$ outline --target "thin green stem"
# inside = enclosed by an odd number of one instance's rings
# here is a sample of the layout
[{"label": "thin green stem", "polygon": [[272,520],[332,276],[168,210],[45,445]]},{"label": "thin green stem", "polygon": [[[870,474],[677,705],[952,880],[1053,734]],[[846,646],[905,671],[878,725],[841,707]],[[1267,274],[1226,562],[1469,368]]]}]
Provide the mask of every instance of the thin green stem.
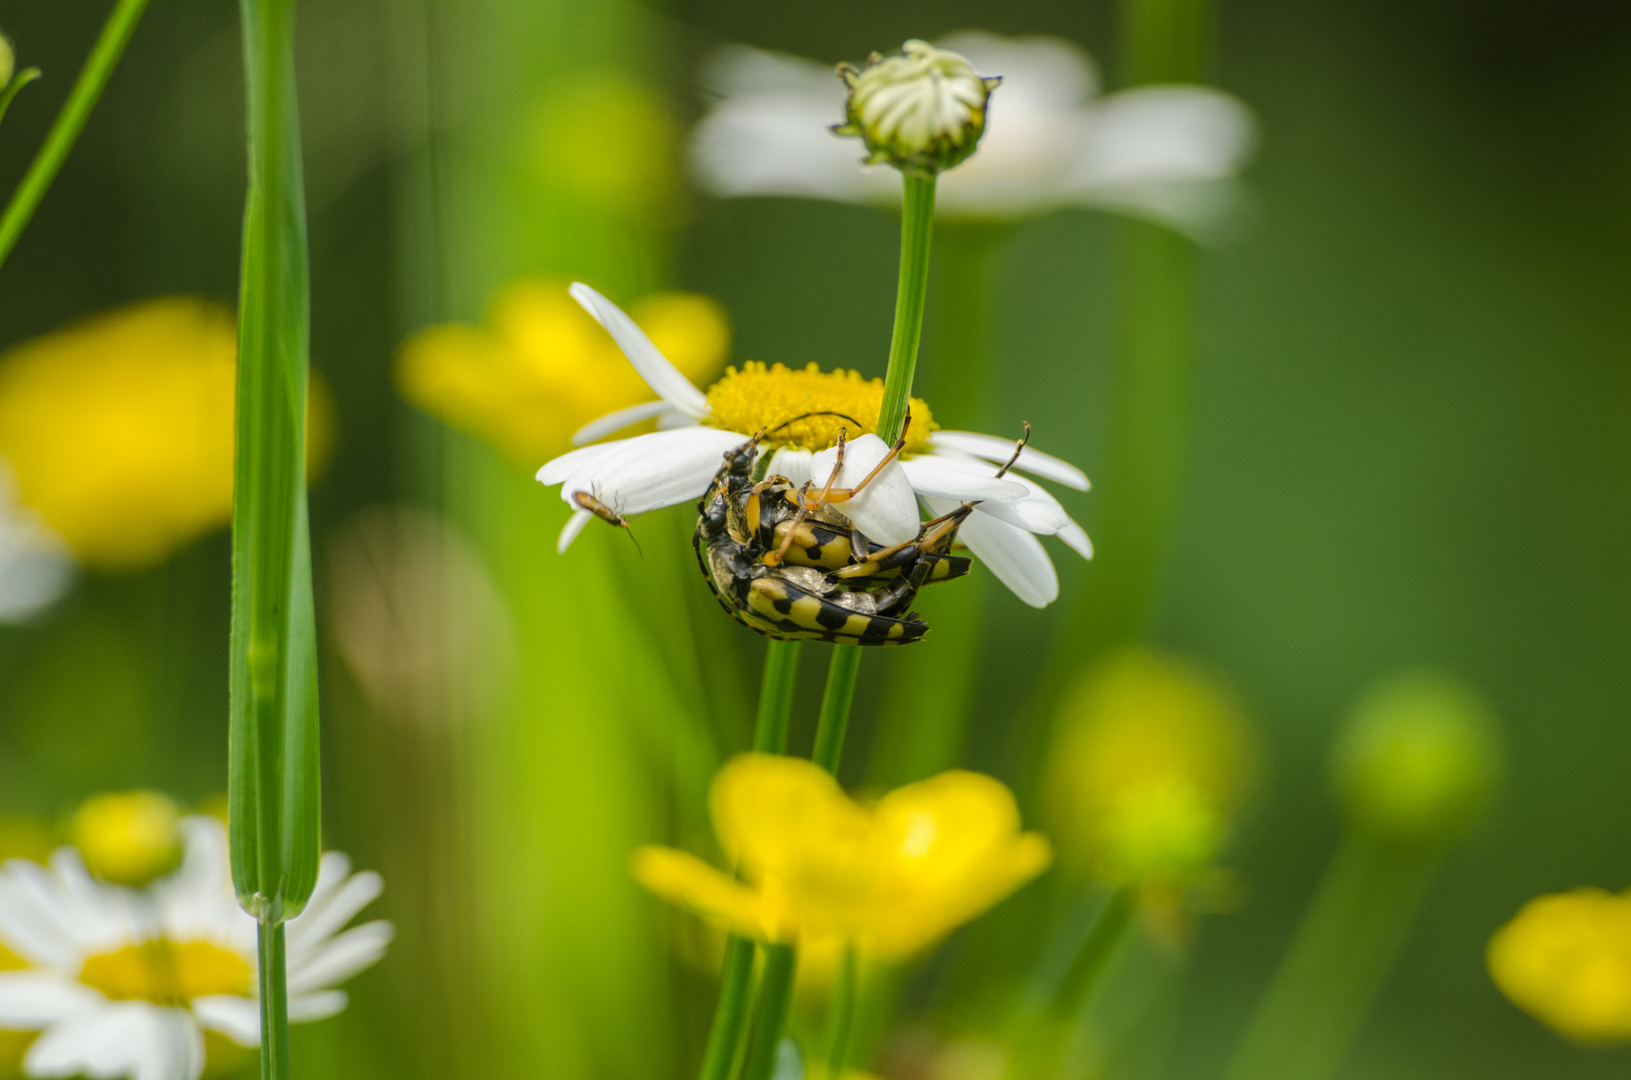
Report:
[{"label": "thin green stem", "polygon": [[[1044,988],[1021,1012],[1015,1025],[1015,1076],[1021,1080],[1054,1080],[1065,1071],[1071,1044],[1084,1011],[1132,923],[1136,908],[1136,889],[1124,885],[1110,894],[1092,919],[1064,974],[1050,990]],[[1046,988],[1052,980],[1043,980]]]},{"label": "thin green stem", "polygon": [[0,217],[0,264],[4,263],[66,159],[103,91],[149,0],[118,0],[45,140]]},{"label": "thin green stem", "polygon": [[800,652],[801,642],[769,640],[765,658],[753,744],[753,750],[764,753],[781,754],[786,752],[789,719]]},{"label": "thin green stem", "polygon": [[767,945],[763,947],[764,961],[753,1028],[743,1072],[743,1080],[769,1080],[775,1070],[777,1054],[791,1005],[797,962],[797,950],[789,945]]},{"label": "thin green stem", "polygon": [[1326,1080],[1336,1074],[1415,918],[1438,860],[1435,852],[1387,846],[1351,835],[1336,855],[1275,976],[1264,995],[1237,1050],[1226,1080]]},{"label": "thin green stem", "polygon": [[902,241],[894,325],[877,432],[886,443],[893,443],[901,433],[910,399],[921,333],[927,291],[936,184],[934,177],[903,175]]},{"label": "thin green stem", "polygon": [[1130,886],[1121,886],[1109,896],[1066,974],[1054,998],[1052,1011],[1063,1020],[1074,1020],[1081,1013],[1131,923],[1136,907],[1136,891]]},{"label": "thin green stem", "polygon": [[17,95],[23,88],[42,77],[42,72],[36,67],[29,67],[15,74],[10,81],[0,92],[0,121],[4,118],[6,112]]},{"label": "thin green stem", "polygon": [[820,710],[812,753],[812,761],[836,776],[838,772],[853,699],[861,652],[860,646],[836,645],[832,655]]},{"label": "thin green stem", "polygon": [[830,1008],[825,1042],[826,1048],[825,1062],[827,1080],[841,1080],[848,1065],[848,1058],[857,1011],[859,995],[859,965],[855,943],[851,941],[844,946]]},{"label": "thin green stem", "polygon": [[283,922],[268,915],[259,920],[258,937],[259,974],[262,990],[260,1001],[262,1041],[261,1080],[287,1080],[289,1075],[288,1022],[286,993],[265,993],[266,986],[287,986],[285,932]]},{"label": "thin green stem", "polygon": [[[701,1080],[728,1080],[736,1071],[744,1050],[753,993],[753,969],[756,947],[752,941],[732,934],[727,940],[720,991],[699,1076]],[[790,714],[801,643],[770,640],[765,658],[753,744],[756,752],[785,754]]]}]

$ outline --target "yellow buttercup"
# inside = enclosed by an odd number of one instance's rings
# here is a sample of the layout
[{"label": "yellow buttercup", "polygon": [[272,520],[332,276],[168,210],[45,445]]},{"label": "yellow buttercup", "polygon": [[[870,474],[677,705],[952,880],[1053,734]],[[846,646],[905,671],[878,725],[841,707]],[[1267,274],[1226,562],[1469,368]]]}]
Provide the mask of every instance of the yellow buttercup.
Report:
[{"label": "yellow buttercup", "polygon": [[836,938],[853,940],[863,954],[880,959],[904,957],[920,951],[990,907],[1046,868],[1052,852],[1040,834],[1022,832],[1017,806],[1008,790],[994,779],[958,770],[897,789],[868,807],[849,799],[826,771],[805,760],[748,753],[729,762],[715,778],[711,795],[715,828],[727,856],[743,873],[740,881],[685,852],[655,847],[641,848],[634,857],[634,873],[647,888],[747,936],[776,944]]},{"label": "yellow buttercup", "polygon": [[[495,445],[518,462],[533,466],[569,448],[573,433],[593,419],[656,397],[608,336],[569,295],[563,282],[526,278],[509,286],[496,298],[485,327],[449,324],[428,328],[406,342],[398,358],[397,381],[402,394],[417,407],[451,425]],[[697,294],[667,293],[648,297],[632,307],[632,316],[662,352],[688,377],[705,381],[722,367],[730,344],[729,326],[718,303]]]},{"label": "yellow buttercup", "polygon": [[1579,888],[1567,893],[1542,896],[1530,901],[1490,939],[1487,954],[1488,967],[1495,984],[1516,1004],[1570,1039],[1588,1043],[1631,1042],[1631,893],[1613,894],[1598,888]]}]

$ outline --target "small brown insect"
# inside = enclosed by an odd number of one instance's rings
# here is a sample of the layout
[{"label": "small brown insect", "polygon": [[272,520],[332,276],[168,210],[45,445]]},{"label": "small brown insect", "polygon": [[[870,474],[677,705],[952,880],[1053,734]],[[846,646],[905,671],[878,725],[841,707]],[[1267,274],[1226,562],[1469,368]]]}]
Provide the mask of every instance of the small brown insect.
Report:
[{"label": "small brown insect", "polygon": [[643,558],[643,551],[633,534],[629,521],[603,502],[596,496],[582,491],[573,493],[573,500],[581,509],[591,513],[602,520],[625,531]]}]

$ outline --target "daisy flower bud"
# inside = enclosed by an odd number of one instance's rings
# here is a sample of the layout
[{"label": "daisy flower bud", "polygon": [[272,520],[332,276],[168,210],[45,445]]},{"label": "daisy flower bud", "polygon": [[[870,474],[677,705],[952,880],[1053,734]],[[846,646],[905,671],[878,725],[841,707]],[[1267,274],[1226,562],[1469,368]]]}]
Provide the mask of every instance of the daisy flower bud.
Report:
[{"label": "daisy flower bud", "polygon": [[885,57],[874,54],[863,68],[840,64],[838,73],[849,92],[846,104],[847,122],[832,129],[836,134],[861,138],[867,146],[869,163],[887,163],[908,174],[932,176],[960,164],[973,154],[983,133],[989,96],[1000,82],[1000,77],[981,77],[963,56],[916,39],[906,42],[902,55]]},{"label": "daisy flower bud", "polygon": [[1410,846],[1441,847],[1453,841],[1478,818],[1489,799],[1499,771],[1499,747],[1493,724],[1482,701],[1466,686],[1440,675],[1419,671],[1383,683],[1361,701],[1336,750],[1335,781],[1353,827],[1379,839]]},{"label": "daisy flower bud", "polygon": [[69,841],[79,849],[89,870],[102,879],[121,885],[142,886],[174,868],[180,856],[180,809],[166,796],[149,790],[97,795],[85,801],[69,823]]}]

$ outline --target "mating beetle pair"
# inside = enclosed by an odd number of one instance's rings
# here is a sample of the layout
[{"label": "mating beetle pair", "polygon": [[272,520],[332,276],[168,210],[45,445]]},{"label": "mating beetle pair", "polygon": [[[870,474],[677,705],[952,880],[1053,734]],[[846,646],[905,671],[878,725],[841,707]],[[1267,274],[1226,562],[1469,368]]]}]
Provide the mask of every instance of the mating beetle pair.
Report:
[{"label": "mating beetle pair", "polygon": [[[704,576],[718,601],[734,619],[761,634],[783,640],[819,640],[856,645],[897,646],[920,641],[930,629],[910,608],[921,586],[967,575],[971,560],[950,553],[959,528],[973,508],[971,502],[920,526],[916,538],[890,548],[871,542],[834,506],[855,496],[896,457],[905,443],[903,438],[867,477],[851,488],[835,488],[831,479],[819,493],[808,483],[801,490],[785,477],[772,476],[756,483],[752,478],[762,433],[727,454],[714,481],[698,505],[700,517],[692,539]],[[832,478],[842,471],[844,441],[841,435]]]}]

